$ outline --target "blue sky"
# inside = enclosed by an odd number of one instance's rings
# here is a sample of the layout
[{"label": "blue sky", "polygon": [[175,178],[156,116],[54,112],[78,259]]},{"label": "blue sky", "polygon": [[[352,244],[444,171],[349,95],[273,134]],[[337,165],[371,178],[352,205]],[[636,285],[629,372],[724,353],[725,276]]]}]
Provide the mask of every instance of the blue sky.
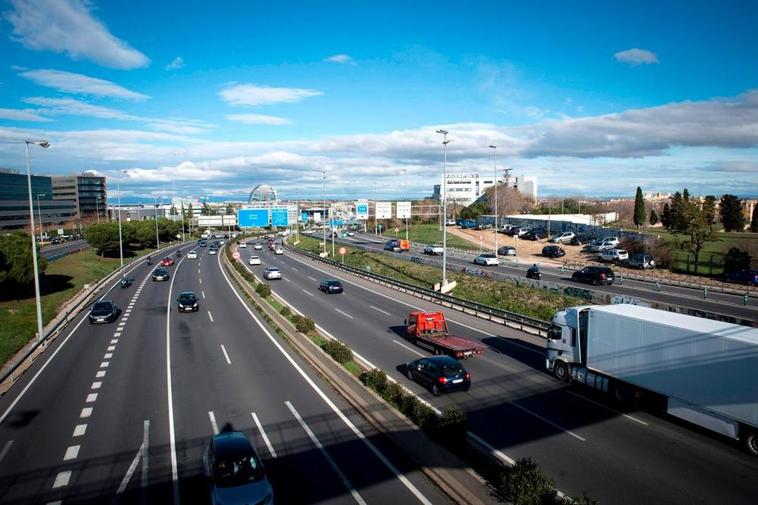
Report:
[{"label": "blue sky", "polygon": [[209,195],[219,198],[240,198],[258,183],[271,183],[288,199],[321,194],[321,170],[326,170],[330,197],[397,197],[405,169],[412,196],[429,195],[441,171],[440,126],[451,132],[448,169],[463,172],[492,172],[491,143],[498,146],[498,165],[513,167],[513,173],[538,176],[541,194],[588,195],[632,195],[637,184],[647,191],[674,191],[686,185],[692,192],[758,194],[758,43],[754,34],[758,21],[757,2],[539,2],[218,2],[111,2],[71,0],[19,0],[0,3],[0,167],[23,168],[23,150],[18,142],[26,138],[48,138],[54,147],[33,153],[35,172],[70,173],[92,168],[120,181],[123,193],[130,196]]}]

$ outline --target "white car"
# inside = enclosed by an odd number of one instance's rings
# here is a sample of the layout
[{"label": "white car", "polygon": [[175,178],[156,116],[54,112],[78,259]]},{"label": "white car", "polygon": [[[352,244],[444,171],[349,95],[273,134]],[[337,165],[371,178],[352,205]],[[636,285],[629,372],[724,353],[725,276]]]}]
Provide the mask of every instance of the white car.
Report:
[{"label": "white car", "polygon": [[239,244],[239,248],[247,248],[247,244],[246,242],[242,242]]},{"label": "white car", "polygon": [[254,250],[262,250],[263,247],[262,246],[260,243],[255,243],[253,247]]},{"label": "white car", "polygon": [[473,262],[478,265],[491,266],[499,266],[499,260],[496,254],[492,253],[483,253],[476,257]]},{"label": "white car", "polygon": [[424,252],[425,254],[434,255],[442,255],[444,250],[442,246],[440,245],[428,245],[424,248]]},{"label": "white car", "polygon": [[602,251],[598,256],[598,260],[606,262],[614,262],[624,261],[628,260],[629,256],[628,252],[626,250],[618,249],[609,249]]},{"label": "white car", "polygon": [[249,259],[249,265],[262,265],[261,260],[259,256],[251,256]]},{"label": "white car", "polygon": [[550,240],[551,243],[568,243],[574,238],[575,234],[572,232],[564,232],[553,236]]},{"label": "white car", "polygon": [[283,248],[279,247],[277,247],[274,252],[275,255],[283,255],[284,253],[284,252]]},{"label": "white car", "polygon": [[187,259],[197,259],[198,256],[196,251],[193,250],[187,253]]},{"label": "white car", "polygon": [[216,255],[217,253],[217,249],[213,248],[211,248],[208,250],[208,254],[211,255]]},{"label": "white car", "polygon": [[619,245],[619,241],[617,237],[606,237],[596,241],[591,245],[590,250],[592,252],[599,252],[615,248]]},{"label": "white car", "polygon": [[277,268],[273,267],[268,267],[264,272],[263,277],[268,280],[277,279],[281,279],[282,277],[281,271]]}]

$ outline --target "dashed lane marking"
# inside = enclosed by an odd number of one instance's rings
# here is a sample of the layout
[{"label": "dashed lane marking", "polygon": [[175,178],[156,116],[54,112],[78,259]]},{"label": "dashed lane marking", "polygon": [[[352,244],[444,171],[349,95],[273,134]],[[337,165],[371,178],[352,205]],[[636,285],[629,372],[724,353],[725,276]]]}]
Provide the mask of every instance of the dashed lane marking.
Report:
[{"label": "dashed lane marking", "polygon": [[75,426],[75,428],[72,437],[77,437],[82,436],[86,433],[87,425],[88,424],[79,424]]},{"label": "dashed lane marking", "polygon": [[73,446],[69,446],[66,450],[63,460],[63,461],[67,461],[78,458],[79,451],[81,446],[79,445],[75,445]]}]

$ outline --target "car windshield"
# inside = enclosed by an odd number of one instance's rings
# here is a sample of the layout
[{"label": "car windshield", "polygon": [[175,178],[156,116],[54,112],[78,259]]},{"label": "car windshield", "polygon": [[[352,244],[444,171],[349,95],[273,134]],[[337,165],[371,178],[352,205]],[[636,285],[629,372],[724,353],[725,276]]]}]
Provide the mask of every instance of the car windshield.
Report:
[{"label": "car windshield", "polygon": [[268,271],[271,272],[279,272],[279,269],[277,268],[269,268]]},{"label": "car windshield", "polygon": [[92,308],[92,312],[107,313],[109,313],[112,309],[112,307],[110,302],[98,302],[94,304]]},{"label": "car windshield", "polygon": [[154,270],[154,275],[165,275],[167,274],[167,270],[161,268]]},{"label": "car windshield", "polygon": [[242,485],[251,482],[261,481],[264,477],[264,471],[252,452],[252,451],[246,453],[237,455],[229,455],[222,459],[217,459],[214,464],[213,475],[215,484],[220,487],[229,487]]},{"label": "car windshield", "polygon": [[196,302],[196,297],[194,294],[188,293],[184,293],[179,296],[179,302],[183,304],[187,304]]}]

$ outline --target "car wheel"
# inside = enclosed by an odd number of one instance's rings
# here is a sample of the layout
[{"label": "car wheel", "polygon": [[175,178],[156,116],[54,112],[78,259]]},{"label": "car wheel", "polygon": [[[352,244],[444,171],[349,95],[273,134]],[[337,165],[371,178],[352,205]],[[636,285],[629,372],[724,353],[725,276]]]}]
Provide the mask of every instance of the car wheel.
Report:
[{"label": "car wheel", "polygon": [[559,380],[564,381],[569,381],[570,376],[568,370],[567,364],[561,361],[557,361],[554,366],[554,374]]},{"label": "car wheel", "polygon": [[571,280],[575,282],[578,281],[578,276],[576,274],[572,274]]},{"label": "car wheel", "polygon": [[413,374],[411,369],[409,368],[407,368],[406,373],[406,377],[410,380],[414,380]]},{"label": "car wheel", "polygon": [[436,384],[433,384],[431,390],[432,394],[436,397],[440,395],[440,390]]},{"label": "car wheel", "polygon": [[594,286],[598,286],[599,285],[599,281],[597,279],[593,279],[592,281],[592,285]]}]

